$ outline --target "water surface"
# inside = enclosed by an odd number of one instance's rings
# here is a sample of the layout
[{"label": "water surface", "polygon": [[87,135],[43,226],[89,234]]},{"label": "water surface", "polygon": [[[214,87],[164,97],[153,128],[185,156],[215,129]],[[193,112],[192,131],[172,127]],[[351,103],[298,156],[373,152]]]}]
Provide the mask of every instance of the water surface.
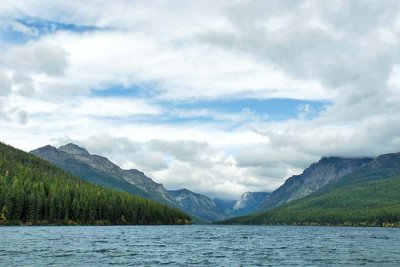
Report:
[{"label": "water surface", "polygon": [[263,266],[292,265],[309,266],[343,265],[400,266],[400,229],[392,228],[311,227],[231,226],[208,226],[195,225],[191,226],[145,226],[59,227],[0,227],[0,265],[5,266],[107,266],[111,265],[148,266]]}]

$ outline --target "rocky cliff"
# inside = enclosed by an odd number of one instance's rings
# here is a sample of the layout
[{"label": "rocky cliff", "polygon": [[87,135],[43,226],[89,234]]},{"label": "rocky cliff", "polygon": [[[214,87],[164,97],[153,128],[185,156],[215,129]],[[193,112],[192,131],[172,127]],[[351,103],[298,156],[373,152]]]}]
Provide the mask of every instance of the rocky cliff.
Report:
[{"label": "rocky cliff", "polygon": [[374,159],[368,158],[351,158],[329,157],[324,157],[319,162],[311,164],[302,174],[293,176],[287,179],[284,184],[267,196],[259,208],[264,209],[270,209],[294,200],[302,198],[316,191],[331,182],[338,180],[348,174],[369,164]]}]

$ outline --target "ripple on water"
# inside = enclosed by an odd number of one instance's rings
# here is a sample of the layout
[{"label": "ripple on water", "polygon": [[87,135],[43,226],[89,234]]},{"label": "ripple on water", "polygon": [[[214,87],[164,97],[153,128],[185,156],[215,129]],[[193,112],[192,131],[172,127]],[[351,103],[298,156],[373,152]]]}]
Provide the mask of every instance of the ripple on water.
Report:
[{"label": "ripple on water", "polygon": [[120,227],[1,227],[2,242],[0,242],[0,265],[29,265],[33,266],[42,265],[70,266],[74,265],[97,266],[115,265],[120,266],[150,266],[155,265],[178,266],[265,266],[288,265],[358,265],[362,264],[371,266],[380,265],[396,266],[400,264],[400,257],[397,251],[400,246],[400,232],[392,229],[372,228],[299,227],[234,226],[124,226]]}]

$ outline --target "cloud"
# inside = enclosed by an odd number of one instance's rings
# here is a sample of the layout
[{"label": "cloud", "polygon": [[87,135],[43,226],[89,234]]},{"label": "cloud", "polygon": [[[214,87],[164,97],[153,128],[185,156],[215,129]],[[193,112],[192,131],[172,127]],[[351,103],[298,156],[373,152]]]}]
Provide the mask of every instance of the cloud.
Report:
[{"label": "cloud", "polygon": [[[272,190],[280,183],[280,179],[275,179],[269,180],[265,179],[265,173],[261,169],[253,168],[246,169],[239,166],[233,156],[222,152],[212,147],[208,143],[191,140],[168,141],[162,140],[151,140],[144,142],[138,142],[126,137],[116,137],[109,135],[98,135],[83,139],[75,139],[68,137],[59,138],[56,140],[57,145],[62,145],[66,143],[73,142],[85,147],[93,154],[107,155],[109,159],[126,169],[135,168],[142,170],[147,175],[156,181],[164,184],[168,189],[189,188],[194,191],[205,193],[212,197],[235,198],[247,190],[257,191],[261,188],[264,190]],[[277,170],[281,175],[286,173],[286,169],[282,168]]]},{"label": "cloud", "polygon": [[271,1],[267,4],[260,1],[246,1],[230,8],[227,14],[235,30],[227,32],[212,30],[204,34],[202,38],[205,42],[250,56],[264,63],[283,71],[289,77],[318,81],[325,90],[332,93],[338,108],[341,109],[362,99],[370,98],[383,100],[391,95],[385,94],[387,78],[394,63],[398,62],[399,58],[393,55],[398,55],[398,17],[399,3],[391,0],[392,8],[375,1],[370,1],[366,4],[358,1],[337,1],[334,5],[319,1],[291,1],[289,5],[280,1]]},{"label": "cloud", "polygon": [[11,93],[12,87],[12,81],[4,72],[0,72],[0,97],[9,95]]},{"label": "cloud", "polygon": [[147,143],[149,148],[155,151],[158,151],[164,154],[171,156],[176,159],[180,161],[191,161],[204,155],[210,149],[208,144],[205,142],[198,142],[189,140],[171,141],[156,140],[152,140]]},{"label": "cloud", "polygon": [[131,31],[102,31],[82,34],[61,32],[52,36],[51,41],[68,53],[68,69],[65,77],[53,79],[49,77],[41,81],[44,87],[59,91],[72,90],[76,92],[87,92],[92,88],[108,88],[108,86],[118,84],[125,87],[150,83],[157,85],[143,90],[151,90],[160,99],[176,100],[217,99],[229,96],[234,97],[290,98],[307,99],[329,99],[333,95],[324,90],[317,81],[294,79],[268,65],[261,64],[250,57],[221,49],[212,48],[205,44],[175,46],[175,41],[162,42],[158,36],[149,36],[141,32]]},{"label": "cloud", "polygon": [[5,53],[5,57],[3,57],[2,62],[11,68],[20,72],[24,72],[36,74],[45,74],[49,76],[59,76],[63,74],[68,64],[67,59],[68,53],[62,48],[60,46],[50,42],[43,41],[29,42],[22,46],[15,46]]},{"label": "cloud", "polygon": [[166,161],[162,154],[155,151],[148,150],[144,144],[130,140],[128,137],[116,137],[105,134],[101,135],[91,136],[89,138],[81,139],[74,139],[67,136],[55,139],[58,146],[68,143],[75,143],[88,149],[91,154],[103,155],[107,155],[111,161],[126,169],[134,168],[151,173],[151,172],[167,168],[168,166]]},{"label": "cloud", "polygon": [[2,119],[6,121],[7,122],[13,123],[15,122],[22,125],[27,123],[28,121],[28,112],[20,107],[9,103],[5,100],[0,98],[0,119]]},{"label": "cloud", "polygon": [[[28,150],[50,143],[60,145],[72,141],[84,146],[94,153],[104,155],[126,168],[137,168],[170,188],[184,187],[213,196],[237,197],[245,191],[273,190],[286,178],[297,173],[322,156],[371,156],[400,150],[399,101],[400,97],[399,60],[400,4],[396,1],[278,1],[183,1],[159,1],[152,3],[137,1],[93,1],[56,3],[52,1],[16,0],[11,4],[0,5],[0,12],[0,28],[2,56],[0,60],[0,127],[5,141]],[[227,109],[227,99],[235,101],[277,99],[295,99],[283,102],[291,106],[277,110],[278,116],[271,116],[267,108],[253,109],[254,101],[241,109]],[[42,35],[40,22],[55,26]],[[259,105],[274,105],[265,101]],[[313,105],[311,99],[321,105]]]},{"label": "cloud", "polygon": [[33,78],[32,78],[28,75],[22,72],[14,72],[13,75],[13,80],[12,78],[14,88],[17,94],[25,96],[32,96],[35,90],[36,90]]},{"label": "cloud", "polygon": [[138,100],[115,98],[85,98],[80,99],[74,103],[69,103],[73,106],[68,109],[76,116],[84,116],[113,117],[128,117],[136,115],[156,115],[162,113],[159,107],[146,102],[147,101]]}]

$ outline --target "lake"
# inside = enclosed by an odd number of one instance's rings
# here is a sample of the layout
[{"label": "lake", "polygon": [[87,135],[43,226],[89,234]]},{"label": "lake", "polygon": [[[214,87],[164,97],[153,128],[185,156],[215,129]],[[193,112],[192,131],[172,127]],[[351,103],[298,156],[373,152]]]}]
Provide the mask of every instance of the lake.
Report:
[{"label": "lake", "polygon": [[400,265],[400,228],[312,227],[248,226],[229,226],[194,225],[190,226],[123,226],[79,227],[75,226],[55,227],[0,227],[0,266],[103,266],[107,265],[156,266],[162,265],[171,266],[257,266],[298,265],[302,266],[339,265],[385,265],[389,266]]}]

